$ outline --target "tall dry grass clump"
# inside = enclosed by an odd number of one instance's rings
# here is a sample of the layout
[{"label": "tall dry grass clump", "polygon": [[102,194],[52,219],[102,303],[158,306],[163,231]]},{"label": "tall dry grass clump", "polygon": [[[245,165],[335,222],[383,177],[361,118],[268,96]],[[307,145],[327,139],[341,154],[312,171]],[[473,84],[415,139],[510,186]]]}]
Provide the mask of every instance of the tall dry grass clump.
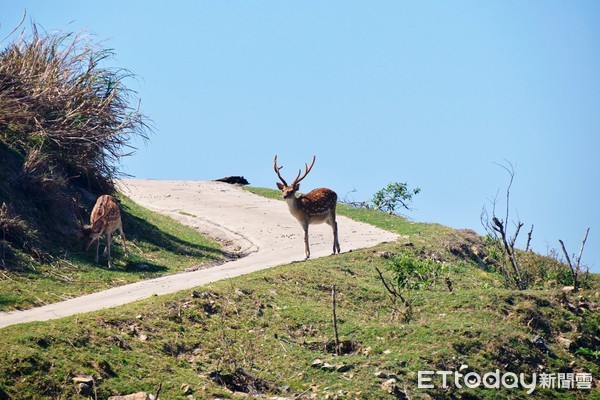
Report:
[{"label": "tall dry grass clump", "polygon": [[68,179],[79,179],[95,191],[108,192],[114,191],[114,179],[118,173],[118,160],[131,152],[130,142],[134,136],[146,137],[147,125],[135,98],[135,94],[124,85],[124,80],[132,76],[128,70],[106,68],[101,65],[114,54],[109,50],[102,49],[84,34],[40,34],[37,27],[33,25],[29,36],[24,32],[0,53],[0,138],[27,155],[27,173],[43,176],[54,173]]},{"label": "tall dry grass clump", "polygon": [[73,216],[68,206],[76,186],[97,194],[115,192],[115,178],[119,176],[119,160],[133,152],[132,142],[137,136],[146,139],[149,129],[147,119],[140,110],[136,93],[126,87],[124,82],[133,76],[128,70],[106,67],[107,62],[113,55],[112,51],[103,48],[86,33],[44,33],[34,23],[29,30],[25,29],[0,51],[0,142],[15,155],[19,165],[0,165],[0,201],[10,202],[11,209],[39,232],[45,232],[49,226],[64,228]]}]

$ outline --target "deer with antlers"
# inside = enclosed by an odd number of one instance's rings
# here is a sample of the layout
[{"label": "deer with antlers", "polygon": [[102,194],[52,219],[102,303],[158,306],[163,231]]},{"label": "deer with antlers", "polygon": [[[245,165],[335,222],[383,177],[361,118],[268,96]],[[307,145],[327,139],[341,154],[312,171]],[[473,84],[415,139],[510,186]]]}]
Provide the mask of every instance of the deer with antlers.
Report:
[{"label": "deer with antlers", "polygon": [[337,194],[332,190],[325,188],[321,188],[315,189],[305,195],[295,196],[300,187],[300,183],[308,174],[311,170],[316,160],[316,156],[314,156],[310,165],[305,164],[305,171],[303,175],[300,168],[298,174],[290,186],[279,173],[283,166],[277,166],[277,155],[274,156],[274,170],[281,181],[276,183],[288,205],[290,213],[295,217],[302,226],[304,232],[305,254],[307,260],[310,256],[308,229],[310,224],[317,224],[325,222],[332,227],[334,239],[333,244],[333,254],[340,253],[340,247],[338,239],[338,231],[336,219],[336,214]]},{"label": "deer with antlers", "polygon": [[128,252],[126,247],[119,206],[115,198],[110,195],[103,195],[98,198],[92,210],[90,218],[90,224],[84,225],[79,210],[78,204],[80,196],[78,193],[76,199],[76,212],[81,222],[79,238],[81,238],[83,250],[87,251],[93,242],[97,241],[95,262],[99,263],[99,254],[100,236],[106,237],[106,246],[103,255],[108,257],[108,267],[112,269],[111,252],[112,236],[115,231],[118,231],[122,239],[125,255],[128,256]]}]

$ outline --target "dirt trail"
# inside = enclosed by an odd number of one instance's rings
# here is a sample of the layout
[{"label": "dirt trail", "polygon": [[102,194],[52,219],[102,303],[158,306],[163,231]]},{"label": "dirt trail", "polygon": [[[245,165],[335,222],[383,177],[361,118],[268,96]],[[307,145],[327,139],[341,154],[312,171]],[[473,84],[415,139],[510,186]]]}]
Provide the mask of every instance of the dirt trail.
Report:
[{"label": "dirt trail", "polygon": [[[176,274],[130,284],[48,305],[28,310],[0,313],[0,328],[19,323],[48,320],[121,305],[156,295],[161,295],[191,288],[215,281],[245,274],[273,266],[302,260],[304,256],[303,233],[299,224],[290,214],[285,203],[261,197],[248,192],[239,187],[219,182],[194,181],[126,180],[121,182],[121,190],[134,201],[154,211],[167,215],[220,241],[226,251],[247,256],[210,268]],[[374,246],[379,243],[396,240],[396,234],[362,223],[338,216],[339,237],[342,252]],[[332,232],[328,224],[310,226],[311,259],[330,255],[332,251]]]}]

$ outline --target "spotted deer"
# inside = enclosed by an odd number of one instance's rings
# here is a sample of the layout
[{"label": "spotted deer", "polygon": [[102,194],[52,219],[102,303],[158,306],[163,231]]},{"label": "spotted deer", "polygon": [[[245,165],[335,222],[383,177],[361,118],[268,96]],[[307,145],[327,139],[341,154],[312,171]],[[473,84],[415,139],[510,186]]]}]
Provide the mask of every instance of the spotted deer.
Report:
[{"label": "spotted deer", "polygon": [[[90,224],[80,226],[80,237],[82,241],[83,250],[87,251],[93,242],[97,241],[95,262],[99,263],[99,253],[100,237],[104,236],[106,240],[106,246],[103,255],[108,257],[108,267],[112,268],[113,264],[111,260],[111,252],[112,234],[116,231],[118,231],[122,239],[124,251],[127,257],[128,252],[126,247],[119,206],[114,197],[110,195],[102,195],[97,200],[92,210],[90,218]],[[77,204],[79,200],[79,194],[76,199]],[[80,218],[81,219],[80,213],[77,211]]]},{"label": "spotted deer", "polygon": [[321,188],[315,189],[304,195],[295,196],[300,187],[300,183],[308,174],[311,170],[316,160],[316,156],[314,156],[310,165],[305,164],[305,171],[303,175],[300,168],[298,174],[290,186],[279,173],[283,166],[277,166],[277,155],[274,156],[274,170],[282,183],[276,182],[277,186],[282,192],[283,197],[287,204],[290,212],[298,221],[302,226],[304,232],[305,254],[307,260],[310,256],[309,240],[308,229],[310,224],[317,224],[325,222],[332,227],[334,239],[333,244],[333,254],[340,253],[340,247],[338,239],[338,231],[336,219],[336,214],[337,194],[332,190],[325,188]]}]

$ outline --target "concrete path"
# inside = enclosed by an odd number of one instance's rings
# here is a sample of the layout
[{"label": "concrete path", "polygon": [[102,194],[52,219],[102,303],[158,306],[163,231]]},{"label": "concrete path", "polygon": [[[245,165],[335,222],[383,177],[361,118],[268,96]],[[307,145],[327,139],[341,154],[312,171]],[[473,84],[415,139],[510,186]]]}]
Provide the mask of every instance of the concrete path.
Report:
[{"label": "concrete path", "polygon": [[[43,321],[126,304],[155,295],[161,295],[191,288],[212,282],[249,273],[277,265],[304,260],[303,232],[301,226],[290,214],[284,202],[267,199],[248,192],[239,187],[217,182],[188,181],[126,180],[121,182],[121,191],[138,204],[187,224],[220,241],[226,251],[246,256],[215,267],[176,274],[130,284],[48,305],[28,310],[0,313],[0,328],[24,322]],[[342,252],[374,246],[379,243],[396,240],[397,235],[369,225],[338,216],[339,237]],[[311,259],[331,255],[333,238],[331,228],[326,224],[310,226]]]}]

